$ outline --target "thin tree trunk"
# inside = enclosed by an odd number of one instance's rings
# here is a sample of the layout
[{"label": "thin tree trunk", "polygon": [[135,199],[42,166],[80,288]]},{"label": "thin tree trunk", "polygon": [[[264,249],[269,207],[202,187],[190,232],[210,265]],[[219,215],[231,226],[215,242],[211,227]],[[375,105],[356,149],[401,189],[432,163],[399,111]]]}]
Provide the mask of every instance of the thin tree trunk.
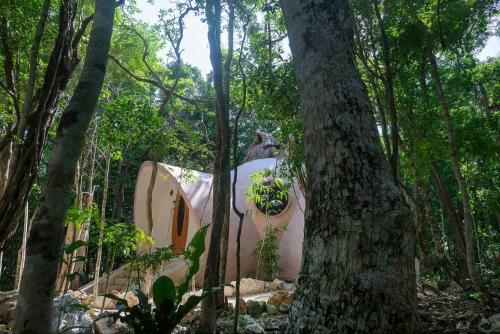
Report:
[{"label": "thin tree trunk", "polygon": [[379,27],[382,46],[384,66],[385,66],[385,86],[386,98],[390,116],[391,126],[392,153],[390,157],[391,166],[395,183],[399,185],[399,160],[398,141],[399,137],[398,120],[394,94],[393,73],[391,62],[390,47],[383,20],[380,13],[378,0],[372,0]]},{"label": "thin tree trunk", "polygon": [[431,71],[440,107],[442,112],[446,127],[452,168],[459,189],[462,202],[464,219],[464,233],[466,248],[467,267],[472,282],[476,290],[484,293],[486,298],[488,293],[482,281],[476,265],[473,229],[473,220],[470,205],[470,198],[468,189],[460,168],[460,164],[454,130],[453,122],[450,115],[448,107],[446,103],[436,59],[432,50],[432,44],[427,45],[428,58],[430,63]]},{"label": "thin tree trunk", "polygon": [[[425,236],[425,215],[422,208],[419,204],[417,198],[418,194],[416,186],[414,185],[412,194],[411,198],[412,198],[413,209],[414,213],[414,224],[416,228],[416,235],[417,249],[418,247],[420,257],[418,256],[420,263],[428,263],[429,257],[428,247]],[[419,273],[417,273],[417,281],[418,277]]]},{"label": "thin tree trunk", "polygon": [[[72,258],[72,254],[63,254],[63,261],[61,264],[56,282],[55,290],[56,294],[63,295],[65,289],[67,278],[67,274],[69,273],[70,263]],[[74,224],[69,224],[66,229],[65,238],[64,244],[70,244],[75,241],[75,228]]]},{"label": "thin tree trunk", "polygon": [[8,143],[5,149],[0,152],[0,200],[3,196],[8,183],[10,171],[10,167],[12,151],[12,143]]},{"label": "thin tree trunk", "polygon": [[430,200],[419,177],[415,166],[407,153],[409,164],[417,190],[423,202],[426,214],[430,224],[431,229],[431,233],[434,243],[438,263],[453,280],[462,287],[465,288],[465,282],[463,273],[458,270],[449,259],[446,254],[441,232],[436,218],[431,207]]},{"label": "thin tree trunk", "polygon": [[23,106],[19,121],[17,135],[22,138],[28,116],[32,109],[33,105],[33,94],[35,89],[38,66],[38,61],[41,41],[47,20],[48,14],[50,7],[50,0],[44,0],[40,13],[40,17],[30,51],[28,80],[26,86]]},{"label": "thin tree trunk", "polygon": [[[223,74],[223,88],[225,101],[229,106],[230,96],[231,70],[234,48],[234,30],[235,12],[234,5],[232,0],[228,0],[227,2],[229,9],[228,32],[228,47],[226,59],[224,63]],[[221,241],[220,267],[219,268],[219,280],[221,284],[225,283],[226,266],[229,241],[229,233],[230,223],[229,218],[224,220],[224,224],[222,228]],[[217,294],[217,305],[219,309],[224,306],[224,292],[222,288]],[[227,164],[230,164],[229,159],[229,155]],[[228,217],[229,215],[229,207],[228,205]],[[229,147],[229,138],[228,140],[228,149]],[[226,122],[230,122],[228,118]],[[228,137],[230,134],[228,131]]]},{"label": "thin tree trunk", "polygon": [[[251,12],[243,26],[243,36],[241,42],[238,61],[238,66],[242,79],[242,93],[243,93],[241,106],[235,118],[233,133],[233,160],[234,170],[232,186],[232,194],[236,194],[236,187],[238,175],[238,131],[239,121],[246,105],[247,94],[246,75],[242,65],[243,54],[243,50],[246,40],[249,22],[250,24]],[[237,334],[238,332],[239,311],[240,305],[240,291],[241,269],[241,235],[244,218],[244,213],[239,210],[236,205],[236,196],[232,195],[232,206],[233,210],[238,217],[238,227],[236,243],[236,272],[235,303],[233,323],[233,333]]]},{"label": "thin tree trunk", "polygon": [[[158,163],[155,158],[153,162],[153,166],[149,184],[147,192],[147,208],[148,228],[147,235],[152,237],[153,227],[154,229],[153,210],[152,204],[153,200],[153,193],[156,181],[158,170]],[[146,271],[144,287],[144,294],[149,295],[151,289],[153,277],[153,269],[149,266]],[[148,245],[148,252],[151,252],[151,245]]]},{"label": "thin tree trunk", "polygon": [[302,263],[295,297],[290,313],[287,333],[420,333],[420,322],[416,307],[415,256],[415,233],[411,215],[392,176],[381,147],[380,140],[367,92],[354,65],[352,16],[347,1],[313,0],[281,0],[293,56],[300,97],[304,135],[307,177],[305,224]]},{"label": "thin tree trunk", "polygon": [[[89,181],[86,193],[82,193],[82,207],[87,210],[89,210],[93,204],[94,190],[94,186],[93,182],[95,170],[95,165],[97,156],[98,144],[96,132],[95,131],[93,137],[90,141],[90,149],[92,149],[92,157],[90,162],[88,175]],[[84,261],[79,261],[72,263],[72,267],[71,272],[77,273],[71,282],[71,288],[75,290],[80,287],[80,276],[82,275],[84,268]],[[88,217],[80,228],[77,240],[81,240],[85,242],[89,242],[90,224],[92,217],[92,210]],[[75,256],[80,257],[86,257],[88,245],[84,245],[86,246],[80,247],[76,250]]]},{"label": "thin tree trunk", "polygon": [[97,254],[94,275],[93,295],[97,297],[99,290],[99,285],[100,271],[102,259],[103,249],[103,243],[104,233],[106,221],[106,209],[107,201],[109,186],[109,175],[111,159],[110,151],[111,150],[107,149],[105,159],[106,162],[103,189],[101,209],[101,215],[99,231],[98,249]]},{"label": "thin tree trunk", "polygon": [[95,0],[95,18],[88,45],[87,53],[81,75],[67,109],[65,111],[59,124],[53,150],[48,164],[46,179],[43,189],[41,198],[28,241],[25,267],[21,282],[16,312],[17,312],[14,328],[14,334],[26,333],[39,334],[50,333],[54,330],[51,326],[53,298],[53,290],[63,246],[65,216],[70,203],[72,185],[76,167],[81,151],[87,129],[95,109],[104,78],[112,31],[114,15],[116,4],[114,0]]},{"label": "thin tree trunk", "polygon": [[[115,251],[113,250],[112,249],[110,257],[111,255],[111,257],[108,264],[109,264],[106,276],[104,288],[104,293],[108,294],[109,281],[110,275],[113,269],[114,265],[115,255]],[[102,312],[104,308],[106,299],[104,296],[100,310]]]},{"label": "thin tree trunk", "polygon": [[436,164],[433,160],[431,163],[431,170],[435,180],[438,189],[446,208],[451,221],[452,221],[455,240],[456,245],[458,251],[462,253],[465,259],[465,249],[466,249],[464,233],[462,224],[461,219],[458,214],[454,207],[451,197],[442,180]]},{"label": "thin tree trunk", "polygon": [[[221,283],[219,275],[220,265],[222,228],[229,222],[230,198],[230,156],[229,105],[224,92],[221,44],[221,0],[208,0],[206,4],[206,15],[208,27],[208,37],[210,48],[210,58],[213,69],[213,76],[216,99],[216,142],[213,181],[213,212],[209,246],[204,276],[203,288],[206,289],[217,286]],[[214,333],[216,329],[217,296],[211,295],[203,300],[200,327],[200,333]]]},{"label": "thin tree trunk", "polygon": [[[68,274],[71,273],[72,264],[75,254],[76,250],[70,254],[64,254],[63,259],[56,282],[56,286],[55,291],[61,295],[65,293],[68,280]],[[66,229],[65,238],[65,244],[71,244],[76,241],[77,235],[77,229],[74,223],[69,223]],[[74,188],[77,193],[76,200],[73,206],[76,207],[78,206],[80,194],[79,188],[80,170],[81,172],[80,164],[81,158],[75,171]]]},{"label": "thin tree trunk", "polygon": [[15,284],[16,290],[20,288],[21,277],[24,269],[25,260],[26,256],[26,246],[29,233],[29,202],[27,202],[25,206],[23,221],[23,234],[21,247],[18,253],[18,261],[19,263],[17,267],[15,279]]}]

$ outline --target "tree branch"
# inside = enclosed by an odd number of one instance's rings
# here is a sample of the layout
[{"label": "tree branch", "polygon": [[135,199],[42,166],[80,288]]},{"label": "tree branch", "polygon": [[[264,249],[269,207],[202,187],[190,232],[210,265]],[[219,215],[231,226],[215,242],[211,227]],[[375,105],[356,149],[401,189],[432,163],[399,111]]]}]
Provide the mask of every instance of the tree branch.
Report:
[{"label": "tree branch", "polygon": [[72,43],[72,47],[75,48],[76,48],[81,39],[85,32],[87,27],[88,27],[89,23],[93,20],[94,14],[91,14],[91,15],[84,19],[79,29],[76,33]]},{"label": "tree branch", "polygon": [[160,89],[163,93],[167,94],[171,94],[176,97],[185,102],[194,103],[201,103],[212,104],[215,102],[212,100],[208,100],[189,98],[171,90],[170,88],[164,86],[163,83],[150,79],[138,76],[129,69],[119,61],[116,57],[109,53],[109,58],[119,67],[126,73],[137,81],[147,83],[152,85]]}]

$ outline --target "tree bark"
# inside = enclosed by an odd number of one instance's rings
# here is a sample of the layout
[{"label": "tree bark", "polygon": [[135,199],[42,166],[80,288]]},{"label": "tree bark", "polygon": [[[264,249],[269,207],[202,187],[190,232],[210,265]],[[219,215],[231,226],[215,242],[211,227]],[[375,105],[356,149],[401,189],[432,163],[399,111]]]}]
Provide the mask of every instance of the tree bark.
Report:
[{"label": "tree bark", "polygon": [[0,152],[0,199],[2,198],[6,188],[7,188],[7,184],[9,179],[11,157],[12,151],[12,143],[8,143],[5,149]]},{"label": "tree bark", "polygon": [[476,265],[473,229],[473,220],[470,205],[470,198],[468,189],[464,178],[460,168],[460,164],[454,130],[454,127],[445,98],[438,67],[436,59],[432,50],[432,46],[429,41],[427,48],[427,53],[436,92],[447,130],[448,146],[450,153],[451,163],[454,174],[460,193],[463,208],[464,222],[464,235],[466,250],[467,266],[470,278],[476,290],[481,292],[487,296],[487,291],[482,281]]},{"label": "tree bark", "polygon": [[[243,26],[243,36],[241,42],[238,60],[238,66],[242,79],[242,103],[235,119],[233,131],[233,143],[232,141],[234,171],[232,185],[232,193],[236,194],[236,187],[238,176],[238,131],[239,121],[246,105],[247,94],[246,75],[242,65],[243,50],[246,40],[248,28],[251,17],[251,13],[247,16],[247,20]],[[240,290],[241,268],[241,235],[244,218],[244,212],[241,212],[236,205],[236,197],[232,195],[232,202],[231,202],[233,210],[238,217],[238,228],[236,242],[236,275],[235,298],[235,305],[233,319],[233,333],[238,334],[239,309],[240,305]]]},{"label": "tree bark", "polygon": [[26,256],[26,246],[29,233],[29,202],[26,202],[23,218],[23,230],[22,241],[20,249],[18,253],[18,262],[15,279],[15,284],[16,290],[20,288],[21,277],[24,269],[25,260]]},{"label": "tree bark", "polygon": [[[208,0],[206,4],[206,15],[208,27],[208,37],[210,48],[210,59],[213,70],[213,76],[216,99],[216,142],[213,178],[213,210],[210,240],[204,277],[203,289],[217,286],[221,284],[219,272],[221,261],[221,236],[224,225],[229,223],[230,197],[230,156],[229,105],[224,92],[221,43],[221,0]],[[211,295],[203,300],[200,327],[200,333],[214,333],[216,329],[217,295]]]},{"label": "tree bark", "polygon": [[420,333],[420,324],[415,302],[416,296],[414,259],[415,233],[411,215],[393,179],[383,153],[368,95],[354,64],[352,18],[347,1],[311,0],[281,0],[294,61],[299,90],[304,134],[307,176],[305,226],[302,265],[287,332],[292,333]]},{"label": "tree bark", "polygon": [[[152,205],[153,199],[153,193],[156,181],[158,170],[158,163],[155,158],[154,158],[152,171],[148,187],[147,194],[147,209],[148,227],[147,236],[152,236],[153,228],[154,228],[153,209]],[[153,268],[148,267],[146,271],[144,287],[144,294],[149,295],[152,286],[153,274]],[[152,246],[148,244],[148,252],[151,252],[151,248]]]},{"label": "tree bark", "polygon": [[51,325],[54,283],[56,278],[58,265],[62,252],[62,246],[64,235],[64,222],[67,210],[70,205],[71,192],[75,170],[83,145],[85,134],[97,104],[104,78],[113,25],[114,13],[116,4],[114,0],[96,0],[95,11],[95,18],[88,46],[87,54],[80,78],[67,108],[63,114],[58,128],[53,151],[48,163],[46,180],[43,188],[42,195],[28,242],[25,267],[21,282],[21,286],[16,310],[17,314],[14,327],[14,333],[37,333],[44,334],[53,332]]},{"label": "tree bark", "polygon": [[439,173],[436,163],[433,160],[431,163],[431,170],[435,180],[438,189],[442,199],[448,212],[449,217],[452,222],[456,246],[458,251],[462,253],[465,259],[465,248],[466,250],[464,233],[462,223],[462,219],[456,211],[449,193],[444,184]]}]

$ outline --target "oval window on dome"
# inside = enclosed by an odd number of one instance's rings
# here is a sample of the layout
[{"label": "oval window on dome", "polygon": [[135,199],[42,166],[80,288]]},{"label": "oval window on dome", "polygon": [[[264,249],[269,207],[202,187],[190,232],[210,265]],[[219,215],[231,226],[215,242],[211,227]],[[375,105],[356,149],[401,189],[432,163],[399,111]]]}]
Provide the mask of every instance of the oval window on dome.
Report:
[{"label": "oval window on dome", "polygon": [[187,236],[188,227],[189,223],[189,208],[186,203],[184,197],[180,194],[178,194],[175,204],[173,215],[173,219],[171,229],[172,247],[175,253],[179,254],[183,252],[185,248]]},{"label": "oval window on dome", "polygon": [[259,211],[267,216],[276,216],[280,214],[288,207],[289,199],[289,192],[288,187],[285,182],[278,178],[269,178],[269,177],[261,180],[255,187],[253,199],[256,206]]}]

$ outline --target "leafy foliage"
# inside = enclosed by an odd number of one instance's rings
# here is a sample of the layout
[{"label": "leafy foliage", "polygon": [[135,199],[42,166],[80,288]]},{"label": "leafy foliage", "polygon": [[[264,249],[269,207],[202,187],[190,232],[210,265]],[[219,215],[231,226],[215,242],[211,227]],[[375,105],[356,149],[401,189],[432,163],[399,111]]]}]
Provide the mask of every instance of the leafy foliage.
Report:
[{"label": "leafy foliage", "polygon": [[285,210],[289,201],[289,184],[285,182],[277,176],[275,171],[268,169],[264,169],[263,171],[257,172],[252,174],[250,183],[245,194],[246,199],[254,202],[258,210],[268,216],[276,216]]},{"label": "leafy foliage", "polygon": [[279,246],[279,235],[286,230],[286,226],[282,227],[273,227],[271,223],[267,223],[265,230],[265,235],[264,239],[257,241],[254,249],[253,254],[257,259],[257,264],[256,276],[258,276],[261,269],[264,272],[267,279],[272,279],[273,275],[281,273]]},{"label": "leafy foliage", "polygon": [[105,295],[118,301],[117,305],[118,311],[113,317],[131,326],[136,334],[159,334],[170,333],[175,327],[184,317],[188,313],[198,305],[200,301],[209,295],[214,293],[220,289],[219,287],[212,288],[204,291],[199,295],[193,295],[189,297],[185,303],[182,303],[182,297],[188,290],[189,283],[199,269],[199,260],[205,249],[205,238],[209,225],[205,225],[196,232],[186,250],[183,257],[189,262],[189,266],[186,276],[180,285],[176,287],[171,279],[166,276],[160,276],[153,284],[152,290],[154,306],[149,303],[147,296],[143,294],[140,290],[136,290],[136,294],[139,300],[139,305],[129,307],[126,300],[117,297],[113,295]]}]

